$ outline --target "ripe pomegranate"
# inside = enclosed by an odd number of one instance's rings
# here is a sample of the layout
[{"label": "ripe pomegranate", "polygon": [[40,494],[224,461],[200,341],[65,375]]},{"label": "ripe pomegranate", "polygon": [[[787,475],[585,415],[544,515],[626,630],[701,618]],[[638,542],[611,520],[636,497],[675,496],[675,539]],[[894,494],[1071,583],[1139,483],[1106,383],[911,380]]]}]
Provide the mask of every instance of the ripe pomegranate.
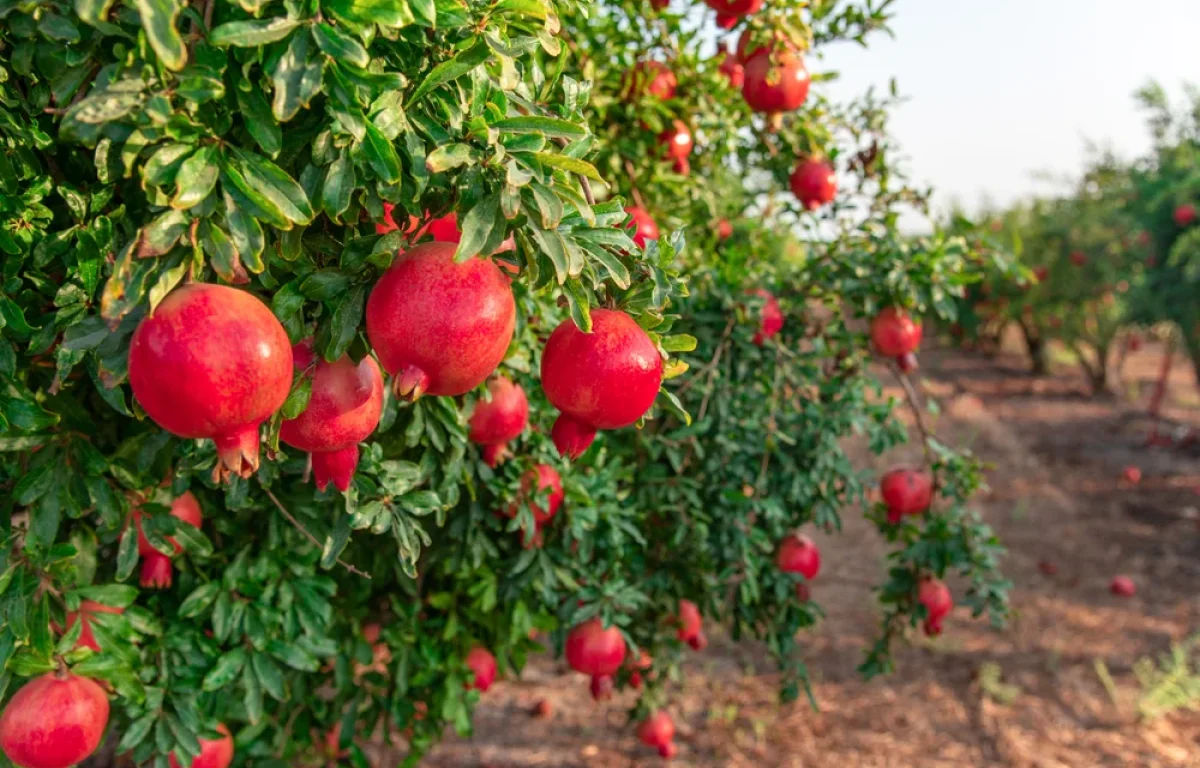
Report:
[{"label": "ripe pomegranate", "polygon": [[371,292],[366,309],[367,335],[384,368],[395,376],[394,386],[397,396],[415,399],[426,393],[439,396],[462,395],[484,382],[505,357],[515,328],[515,304],[509,281],[492,260],[475,257],[458,264],[454,262],[455,245],[447,243],[426,243],[401,254]]},{"label": "ripe pomegranate", "polygon": [[[560,475],[553,467],[543,464],[538,464],[523,475],[521,486],[521,497],[527,497],[536,478],[537,488],[536,496],[541,497],[545,491],[550,490],[546,497],[546,506],[542,507],[537,503],[531,503],[530,507],[534,517],[536,526],[540,530],[557,514],[565,497]],[[518,510],[515,502],[509,509],[509,517],[515,517]]]},{"label": "ripe pomegranate", "polygon": [[1139,485],[1142,479],[1142,471],[1137,466],[1127,466],[1123,472],[1123,478],[1129,485]]},{"label": "ripe pomegranate", "polygon": [[483,447],[484,460],[492,467],[498,466],[504,455],[508,441],[518,438],[526,427],[529,419],[529,404],[523,388],[506,377],[498,376],[488,384],[489,399],[478,400],[469,421],[469,440]]},{"label": "ripe pomegranate", "polygon": [[1136,586],[1130,577],[1123,575],[1118,575],[1113,578],[1110,587],[1111,594],[1121,597],[1133,597],[1136,593]]},{"label": "ripe pomegranate", "polygon": [[665,147],[666,156],[674,161],[674,168],[678,173],[686,175],[690,172],[689,158],[694,148],[694,141],[691,132],[686,123],[680,120],[674,120],[669,128],[659,135],[658,140],[659,144]]},{"label": "ripe pomegranate", "polygon": [[[190,768],[227,768],[232,764],[234,753],[234,741],[228,728],[223,724],[218,724],[216,731],[221,734],[220,738],[211,740],[199,737],[201,752],[190,764]],[[168,760],[170,768],[180,768],[180,763],[172,753]],[[339,723],[338,733],[333,742],[336,746],[340,739],[340,725]]]},{"label": "ripe pomegranate", "polygon": [[665,710],[658,710],[652,714],[638,726],[637,733],[638,739],[644,744],[661,750],[665,746],[669,745],[673,742],[675,734],[675,727],[671,717]]},{"label": "ripe pomegranate", "polygon": [[718,221],[717,228],[718,241],[724,241],[733,235],[734,231],[732,223],[727,219],[723,218]]},{"label": "ripe pomegranate", "polygon": [[664,63],[657,61],[642,61],[635,66],[628,77],[629,87],[628,94],[634,99],[650,96],[662,100],[669,100],[675,97],[677,85],[677,78],[671,69]]},{"label": "ripe pomegranate", "polygon": [[612,677],[607,675],[600,675],[591,677],[589,689],[593,700],[598,701],[606,701],[612,698],[614,687],[614,682]]},{"label": "ripe pomegranate", "polygon": [[67,768],[84,760],[95,751],[102,739],[109,718],[109,703],[103,688],[93,680],[60,671],[42,675],[27,682],[11,699],[0,715],[0,748],[13,764],[22,768]]},{"label": "ripe pomegranate", "polygon": [[1083,267],[1087,262],[1087,255],[1081,251],[1072,251],[1069,257],[1072,264],[1077,267]]},{"label": "ripe pomegranate", "polygon": [[807,98],[811,81],[810,75],[800,54],[785,46],[781,46],[772,52],[761,48],[744,61],[744,80],[742,91],[744,99],[753,111],[764,113],[790,112],[799,108]]},{"label": "ripe pomegranate", "polygon": [[685,599],[679,601],[679,613],[678,618],[679,628],[677,634],[678,640],[691,643],[702,632],[702,618],[699,610],[694,602]]},{"label": "ripe pomegranate", "polygon": [[778,300],[769,292],[761,288],[747,290],[748,294],[762,298],[764,302],[761,314],[761,326],[751,341],[756,345],[761,346],[768,340],[772,338],[782,330],[784,323],[784,317]]},{"label": "ripe pomegranate", "polygon": [[481,692],[487,692],[495,680],[497,672],[496,660],[492,653],[482,647],[476,646],[470,650],[466,658],[466,665],[472,673],[472,680],[465,685],[467,689],[473,688]]},{"label": "ripe pomegranate", "polygon": [[942,620],[952,611],[954,603],[949,588],[941,581],[931,576],[921,580],[918,590],[918,601],[926,609],[926,618],[924,624],[924,631],[927,636],[935,636],[940,634],[942,630]]},{"label": "ripe pomegranate", "polygon": [[921,323],[913,320],[904,310],[888,306],[876,316],[871,325],[871,336],[874,347],[878,353],[886,357],[899,358],[907,354],[914,353],[919,349],[922,336],[922,328]]},{"label": "ripe pomegranate", "polygon": [[790,178],[790,186],[793,193],[805,208],[814,211],[832,202],[836,196],[838,187],[835,169],[827,162],[810,158],[803,160],[797,165]]},{"label": "ripe pomegranate", "polygon": [[626,656],[626,643],[619,629],[615,626],[605,629],[599,618],[594,618],[575,627],[567,636],[565,644],[565,655],[569,665],[576,671],[595,677],[614,675],[620,668]]},{"label": "ripe pomegranate", "polygon": [[707,5],[719,14],[731,16],[744,16],[758,11],[762,8],[763,0],[704,0]]},{"label": "ripe pomegranate", "polygon": [[630,206],[625,209],[632,219],[625,227],[634,229],[632,238],[639,247],[645,248],[647,241],[659,239],[660,233],[657,223],[645,209],[635,206]]},{"label": "ripe pomegranate", "polygon": [[[173,582],[173,567],[169,558],[182,552],[182,547],[174,537],[166,537],[174,549],[174,553],[163,553],[158,551],[145,536],[142,527],[140,510],[134,510],[133,519],[138,535],[138,552],[142,560],[140,575],[140,585],[147,588],[169,588]],[[202,526],[202,512],[198,502],[190,492],[186,492],[172,502],[170,514],[182,522],[198,528]]]},{"label": "ripe pomegranate", "polygon": [[898,368],[901,373],[908,374],[915,372],[919,369],[919,361],[916,355],[911,352],[896,359],[896,363]]},{"label": "ripe pomegranate", "polygon": [[91,617],[99,613],[116,614],[122,614],[125,609],[109,606],[89,600],[82,600],[78,612],[68,612],[66,616],[66,632],[70,631],[77,621],[81,621],[82,625],[79,638],[74,648],[88,648],[98,653],[101,649],[94,636],[91,626]]},{"label": "ripe pomegranate", "polygon": [[285,402],[292,382],[292,349],[285,330],[266,305],[247,292],[225,286],[199,283],[179,287],[163,300],[154,313],[142,320],[133,335],[129,355],[129,378],[135,396],[151,419],[172,434],[186,438],[215,440],[219,458],[213,477],[221,481],[234,474],[248,479],[259,466],[259,426]]},{"label": "ripe pomegranate", "polygon": [[932,477],[927,472],[905,468],[896,468],[885,474],[881,480],[881,493],[888,510],[887,520],[892,523],[898,523],[904,515],[919,515],[928,510],[932,501],[933,491]]},{"label": "ripe pomegranate", "polygon": [[784,538],[777,553],[776,563],[780,570],[786,573],[798,573],[803,575],[806,580],[812,580],[818,575],[821,564],[820,549],[807,537],[796,533]]},{"label": "ripe pomegranate", "polygon": [[619,429],[636,423],[653,405],[662,381],[663,362],[653,342],[642,328],[627,314],[618,310],[597,309],[592,311],[593,333],[585,334],[568,318],[553,332],[544,349],[541,366],[542,385],[548,399],[561,413],[552,430],[552,438],[560,453],[577,459],[591,445],[597,430]]},{"label": "ripe pomegranate", "polygon": [[296,345],[293,349],[294,366],[312,379],[310,400],[305,410],[297,418],[283,422],[279,438],[288,445],[311,454],[313,473],[317,488],[324,491],[331,482],[343,493],[349,489],[359,458],[358,444],[375,431],[382,413],[384,393],[383,377],[375,360],[368,355],[356,365],[346,354],[332,364],[313,354],[311,340]]},{"label": "ripe pomegranate", "polygon": [[1183,204],[1177,207],[1174,212],[1174,219],[1176,224],[1181,228],[1185,228],[1191,226],[1197,219],[1197,208],[1192,204]]},{"label": "ripe pomegranate", "polygon": [[745,72],[743,64],[738,56],[727,49],[719,54],[721,61],[719,66],[719,70],[729,81],[730,87],[740,90],[743,86],[745,78]]}]

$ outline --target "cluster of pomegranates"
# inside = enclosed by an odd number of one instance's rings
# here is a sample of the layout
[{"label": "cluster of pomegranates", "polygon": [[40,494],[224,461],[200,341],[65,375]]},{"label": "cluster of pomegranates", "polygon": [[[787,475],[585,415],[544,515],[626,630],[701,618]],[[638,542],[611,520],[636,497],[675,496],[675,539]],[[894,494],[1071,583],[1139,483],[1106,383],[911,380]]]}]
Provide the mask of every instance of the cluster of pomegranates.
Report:
[{"label": "cluster of pomegranates", "polygon": [[[891,524],[898,524],[906,516],[918,516],[926,513],[932,504],[934,488],[933,477],[926,471],[905,467],[897,467],[885,473],[881,479],[880,488],[882,499],[887,511],[887,521]],[[954,603],[949,588],[942,582],[930,575],[921,579],[918,585],[917,602],[925,607],[926,617],[922,626],[926,635],[935,636],[941,633],[943,620],[952,611]]]}]

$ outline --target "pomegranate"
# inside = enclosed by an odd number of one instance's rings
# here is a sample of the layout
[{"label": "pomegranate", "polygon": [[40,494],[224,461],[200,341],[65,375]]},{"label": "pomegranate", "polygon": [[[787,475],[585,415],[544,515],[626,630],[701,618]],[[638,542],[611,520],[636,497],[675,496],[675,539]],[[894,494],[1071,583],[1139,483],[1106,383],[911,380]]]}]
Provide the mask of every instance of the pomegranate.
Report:
[{"label": "pomegranate", "polygon": [[[1175,210],[1173,215],[1175,222],[1179,227],[1184,228],[1191,226],[1197,219],[1197,209],[1192,203],[1179,205]],[[1150,240],[1147,236],[1147,242]]]},{"label": "pomegranate", "polygon": [[310,339],[293,347],[294,366],[312,379],[310,400],[305,410],[297,418],[283,422],[279,438],[289,446],[311,453],[313,473],[318,489],[325,490],[331,482],[343,493],[348,490],[358,462],[359,452],[358,444],[375,431],[382,413],[384,393],[383,379],[377,363],[369,355],[356,365],[346,354],[332,364],[314,355]]},{"label": "pomegranate", "polygon": [[534,717],[541,719],[545,719],[551,717],[553,713],[553,707],[549,700],[545,699],[541,699],[536,703],[531,712]]},{"label": "pomegranate", "polygon": [[[227,768],[232,764],[234,753],[234,741],[228,728],[223,724],[219,724],[216,729],[221,736],[217,739],[211,739],[199,738],[201,753],[190,764],[190,768]],[[181,764],[173,754],[169,756],[169,768],[180,768]],[[340,723],[337,734],[332,743],[336,746],[340,739]]]},{"label": "pomegranate", "polygon": [[362,633],[364,638],[368,644],[374,644],[378,642],[381,634],[382,628],[380,624],[376,623],[371,623],[363,626]]},{"label": "pomegranate", "polygon": [[1087,255],[1080,251],[1072,251],[1069,257],[1072,264],[1077,267],[1083,267],[1087,262]]},{"label": "pomegranate", "polygon": [[1139,485],[1142,479],[1142,471],[1137,466],[1127,466],[1123,472],[1123,478],[1125,482],[1131,485]]},{"label": "pomegranate", "polygon": [[871,338],[877,352],[886,357],[899,358],[907,354],[914,353],[919,349],[922,336],[922,324],[913,320],[904,310],[892,307],[881,310],[871,324]]},{"label": "pomegranate", "polygon": [[761,313],[761,326],[751,341],[756,345],[761,346],[768,340],[772,338],[782,330],[784,323],[784,317],[778,300],[769,292],[761,288],[747,290],[748,295],[753,295],[763,299],[764,303]]},{"label": "pomegranate", "polygon": [[489,466],[496,467],[503,457],[508,442],[519,437],[526,427],[529,419],[529,404],[523,388],[506,377],[498,376],[488,383],[489,400],[478,400],[469,421],[469,440],[483,447],[484,458]]},{"label": "pomegranate", "polygon": [[591,678],[589,689],[593,700],[598,701],[606,701],[612,698],[614,687],[614,682],[612,677],[608,675],[598,675]]},{"label": "pomegranate", "polygon": [[806,582],[801,582],[796,584],[795,591],[798,602],[803,603],[807,603],[811,598],[811,586]]},{"label": "pomegranate", "polygon": [[793,193],[805,208],[814,211],[831,202],[835,199],[838,187],[835,169],[827,162],[814,159],[806,159],[799,163],[790,177],[790,186]]},{"label": "pomegranate", "polygon": [[100,743],[107,725],[109,714],[109,703],[103,688],[93,680],[61,671],[42,675],[27,682],[11,699],[0,715],[0,748],[13,764],[22,768],[66,768],[82,761],[94,752]]},{"label": "pomegranate", "polygon": [[215,440],[219,458],[213,477],[221,481],[234,474],[248,479],[259,467],[259,426],[285,402],[292,382],[291,346],[284,329],[266,305],[247,292],[225,286],[199,283],[181,286],[164,299],[153,314],[144,318],[132,336],[129,355],[129,378],[135,396],[151,419],[172,434],[186,438]]},{"label": "pomegranate", "polygon": [[431,221],[426,230],[436,242],[442,242],[458,244],[461,240],[462,236],[455,211]]},{"label": "pomegranate", "polygon": [[1133,597],[1136,593],[1136,586],[1130,577],[1123,575],[1118,575],[1113,578],[1110,585],[1110,590],[1112,594],[1121,597]]},{"label": "pomegranate", "polygon": [[[140,510],[134,510],[133,519],[138,535],[138,552],[142,560],[140,575],[140,585],[149,588],[169,588],[173,581],[173,567],[169,558],[182,552],[182,547],[174,537],[166,537],[175,550],[171,553],[163,553],[154,548],[144,534],[142,527]],[[202,512],[198,502],[190,492],[186,492],[172,502],[170,514],[182,522],[197,528],[202,526]]]},{"label": "pomegranate", "polygon": [[634,690],[641,690],[643,683],[642,675],[640,671],[633,671],[629,677],[629,686]]},{"label": "pomegranate", "polygon": [[462,395],[484,382],[505,357],[515,328],[515,303],[508,279],[491,260],[475,257],[458,264],[454,262],[455,245],[447,243],[426,243],[401,254],[371,292],[366,309],[367,336],[385,369],[396,377],[393,385],[398,396],[415,399],[426,393],[438,396]]},{"label": "pomegranate", "polygon": [[678,173],[686,175],[690,172],[689,158],[694,148],[694,142],[691,132],[686,123],[680,120],[674,120],[671,127],[659,135],[658,140],[659,144],[665,147],[666,156],[674,161],[674,168]]},{"label": "pomegranate", "polygon": [[797,534],[791,534],[783,540],[778,551],[776,560],[778,568],[785,573],[798,573],[803,575],[806,580],[812,580],[818,575],[821,564],[821,559],[819,549],[808,537]]},{"label": "pomegranate", "polygon": [[926,609],[926,618],[924,622],[924,631],[927,636],[935,636],[940,634],[942,630],[942,621],[951,611],[954,605],[951,593],[947,586],[940,580],[932,577],[928,577],[921,580],[918,590],[918,601]]},{"label": "pomegranate", "polygon": [[727,219],[723,218],[718,221],[717,228],[718,241],[724,241],[733,235],[734,231],[732,223]]},{"label": "pomegranate", "polygon": [[91,617],[99,613],[120,614],[124,612],[124,608],[117,608],[89,600],[82,600],[78,612],[68,612],[66,616],[66,631],[69,632],[74,626],[77,620],[82,622],[80,636],[74,648],[81,648],[86,647],[98,653],[101,649],[94,636],[91,626]]},{"label": "pomegranate", "polygon": [[691,642],[701,634],[702,617],[699,610],[694,602],[685,599],[679,601],[679,613],[678,618],[679,628],[677,634],[679,640],[685,642]]},{"label": "pomegranate", "polygon": [[762,8],[763,0],[704,0],[707,5],[719,14],[730,16],[744,16],[758,11]]},{"label": "pomegranate", "polygon": [[726,49],[719,54],[721,61],[719,66],[719,70],[728,80],[731,87],[739,90],[743,87],[745,76],[745,72],[743,64],[738,56]]},{"label": "pomegranate", "polygon": [[645,248],[647,241],[659,239],[660,233],[657,223],[645,209],[635,206],[630,206],[625,209],[632,219],[625,227],[632,228],[634,232],[631,237],[639,247]]},{"label": "pomegranate", "polygon": [[764,49],[759,49],[744,61],[744,80],[742,91],[744,99],[753,111],[764,113],[790,112],[799,108],[807,98],[811,77],[800,54],[782,45],[772,52]]},{"label": "pomegranate", "polygon": [[671,69],[664,63],[657,61],[644,61],[637,64],[633,69],[629,78],[629,94],[631,98],[639,98],[649,96],[662,100],[669,100],[675,97],[677,85],[677,78]]},{"label": "pomegranate", "polygon": [[577,671],[595,677],[611,676],[619,670],[624,661],[626,653],[626,644],[623,636],[616,626],[605,628],[599,618],[594,618],[577,626],[568,634],[565,644],[565,656],[570,666]]},{"label": "pomegranate", "polygon": [[[537,526],[540,531],[557,513],[565,497],[560,475],[553,467],[543,464],[538,464],[523,475],[521,486],[521,496],[527,497],[535,480],[537,484],[536,496],[540,498],[545,494],[546,502],[545,508],[534,502],[529,503]],[[517,507],[515,503],[509,509],[509,517],[516,517]],[[543,493],[548,490],[548,494]]]},{"label": "pomegranate", "polygon": [[173,567],[169,557],[160,553],[155,552],[146,556],[142,560],[140,571],[139,583],[142,587],[152,589],[166,589],[171,587],[173,583]]},{"label": "pomegranate", "polygon": [[593,333],[585,334],[568,318],[551,335],[544,349],[541,365],[542,386],[548,399],[561,413],[552,430],[552,437],[559,452],[576,459],[591,445],[597,430],[619,429],[636,423],[653,405],[662,381],[663,361],[650,337],[628,314],[618,310],[597,309],[592,311]]},{"label": "pomegranate", "polygon": [[881,480],[881,493],[888,510],[887,520],[892,523],[898,523],[904,515],[922,515],[931,505],[933,493],[933,485],[932,478],[929,474],[919,470],[904,468],[896,468],[885,474]]},{"label": "pomegranate", "polygon": [[465,685],[467,689],[473,688],[481,692],[487,692],[495,680],[497,672],[496,661],[492,653],[482,647],[476,646],[470,650],[466,658],[466,665],[472,673],[472,680]]},{"label": "pomegranate", "polygon": [[639,741],[648,746],[660,749],[672,743],[675,735],[675,727],[671,716],[663,710],[657,710],[638,726],[637,733]]}]

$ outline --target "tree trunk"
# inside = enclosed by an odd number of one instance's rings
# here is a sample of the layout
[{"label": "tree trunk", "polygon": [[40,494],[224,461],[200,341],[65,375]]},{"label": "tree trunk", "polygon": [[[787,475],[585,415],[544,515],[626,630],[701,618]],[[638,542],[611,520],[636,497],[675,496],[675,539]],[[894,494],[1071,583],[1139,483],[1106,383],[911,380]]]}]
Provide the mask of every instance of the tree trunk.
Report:
[{"label": "tree trunk", "polygon": [[1097,395],[1107,390],[1107,362],[1103,353],[1097,351],[1097,361],[1095,366],[1088,357],[1084,348],[1079,342],[1072,342],[1070,346],[1088,379],[1092,395]]},{"label": "tree trunk", "polygon": [[1050,364],[1048,344],[1038,331],[1021,319],[1019,323],[1026,343],[1031,362],[1031,373],[1036,376],[1047,376],[1050,372]]}]

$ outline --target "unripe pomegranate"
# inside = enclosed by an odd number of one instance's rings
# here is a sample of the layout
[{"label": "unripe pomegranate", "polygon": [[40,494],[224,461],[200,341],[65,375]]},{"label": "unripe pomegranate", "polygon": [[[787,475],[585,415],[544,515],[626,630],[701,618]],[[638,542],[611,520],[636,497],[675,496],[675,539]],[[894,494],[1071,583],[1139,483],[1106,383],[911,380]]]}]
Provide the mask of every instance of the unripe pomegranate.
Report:
[{"label": "unripe pomegranate", "polygon": [[896,524],[904,515],[921,515],[928,509],[932,501],[933,491],[932,476],[922,471],[905,468],[896,468],[885,474],[880,481],[881,493],[888,510],[887,520]]},{"label": "unripe pomegranate", "polygon": [[761,346],[768,340],[772,338],[782,330],[784,323],[784,318],[781,307],[777,299],[770,292],[760,288],[747,290],[748,294],[762,298],[764,302],[761,313],[761,326],[751,341],[756,345]]},{"label": "unripe pomegranate", "polygon": [[743,64],[738,56],[727,49],[719,54],[721,58],[721,63],[719,67],[719,71],[728,78],[731,87],[740,90],[743,86],[745,78],[745,72]]},{"label": "unripe pomegranate", "polygon": [[318,489],[325,490],[331,482],[343,493],[349,489],[359,458],[359,444],[375,430],[381,417],[384,401],[383,377],[375,360],[369,354],[356,365],[346,354],[331,364],[313,354],[311,341],[304,341],[292,348],[295,367],[312,377],[310,400],[306,408],[297,418],[283,422],[279,438],[288,445],[311,454],[314,478]]},{"label": "unripe pomegranate", "polygon": [[614,681],[611,675],[596,675],[591,678],[589,689],[591,695],[594,701],[606,701],[612,698],[614,687]]},{"label": "unripe pomegranate", "polygon": [[757,12],[763,6],[763,0],[704,0],[707,5],[719,14],[734,16],[742,16]]},{"label": "unripe pomegranate", "polygon": [[918,590],[918,602],[926,608],[926,618],[924,624],[924,631],[927,636],[935,636],[940,634],[942,630],[942,621],[951,611],[954,605],[951,593],[947,586],[940,580],[932,577],[921,579]]},{"label": "unripe pomegranate", "polygon": [[528,424],[529,408],[527,397],[522,387],[502,375],[491,380],[488,385],[489,399],[478,400],[469,421],[469,440],[484,447],[484,459],[491,466],[495,468],[503,456],[507,442],[520,436]]},{"label": "unripe pomegranate", "polygon": [[1086,254],[1080,251],[1072,251],[1069,257],[1072,264],[1077,267],[1083,267],[1087,262]]},{"label": "unripe pomegranate", "polygon": [[678,618],[679,628],[677,634],[679,641],[690,642],[701,633],[702,619],[699,609],[694,602],[685,599],[679,601],[679,614]]},{"label": "unripe pomegranate", "polygon": [[542,385],[548,399],[561,413],[552,430],[552,437],[559,452],[576,459],[591,445],[597,430],[619,429],[636,423],[653,405],[662,381],[663,361],[650,337],[628,314],[618,310],[597,309],[592,311],[593,332],[587,335],[568,318],[551,335],[544,349],[541,366]]},{"label": "unripe pomegranate", "polygon": [[645,248],[647,241],[660,239],[660,232],[658,226],[653,218],[645,209],[635,206],[630,206],[625,209],[632,219],[625,227],[635,230],[631,237],[639,247]]},{"label": "unripe pomegranate", "polygon": [[1190,227],[1197,219],[1197,208],[1192,204],[1183,204],[1177,207],[1174,212],[1174,219],[1177,225],[1182,228]]},{"label": "unripe pomegranate", "polygon": [[680,120],[674,120],[671,127],[659,135],[658,140],[659,144],[665,147],[666,156],[674,161],[674,167],[677,172],[685,175],[690,172],[689,158],[694,148],[694,141],[691,132],[686,123]]},{"label": "unripe pomegranate", "polygon": [[783,540],[777,553],[777,565],[780,570],[786,573],[800,573],[808,580],[812,580],[818,575],[821,564],[820,552],[816,545],[808,537],[796,534],[791,534]]},{"label": "unripe pomegranate", "polygon": [[605,629],[599,618],[594,618],[577,626],[568,634],[565,644],[565,655],[569,665],[576,671],[592,676],[611,676],[619,670],[626,656],[626,643],[619,629],[615,626]]},{"label": "unripe pomegranate", "polygon": [[[553,467],[543,464],[539,464],[526,472],[522,478],[521,487],[521,493],[524,498],[529,496],[531,487],[536,479],[537,490],[534,495],[539,497],[548,490],[545,508],[536,502],[529,504],[538,529],[544,527],[558,512],[565,497],[560,475]],[[517,513],[517,505],[510,506],[509,517],[515,517]]]},{"label": "unripe pomegranate", "polygon": [[727,219],[723,218],[718,221],[717,228],[718,241],[724,241],[733,235],[734,231],[732,223]]},{"label": "unripe pomegranate", "polygon": [[832,202],[836,197],[838,187],[836,173],[833,167],[827,162],[810,158],[803,160],[797,165],[790,178],[790,186],[793,193],[803,206],[809,210],[814,211]]},{"label": "unripe pomegranate", "polygon": [[[168,541],[173,547],[173,553],[163,553],[154,548],[144,534],[142,527],[140,510],[134,510],[133,519],[138,535],[138,552],[142,560],[139,582],[143,587],[161,589],[171,587],[173,580],[173,568],[170,557],[179,554],[183,548],[174,537],[167,537]],[[170,514],[182,522],[197,528],[202,526],[202,512],[198,502],[190,491],[173,500]]]},{"label": "unripe pomegranate", "polygon": [[764,113],[790,112],[799,108],[807,98],[811,77],[800,54],[785,47],[781,47],[772,53],[761,49],[744,62],[743,98],[753,111]]},{"label": "unripe pomegranate", "polygon": [[514,333],[515,304],[509,281],[492,260],[474,257],[459,264],[454,261],[455,245],[447,243],[426,243],[401,254],[373,289],[366,306],[366,328],[372,345],[385,369],[396,377],[394,387],[398,396],[415,399],[426,393],[439,396],[462,395],[484,382],[504,358]]},{"label": "unripe pomegranate", "polygon": [[[234,741],[228,728],[223,724],[218,724],[216,731],[221,734],[220,738],[211,740],[199,737],[201,752],[190,764],[190,768],[227,768],[232,764],[234,753]],[[180,768],[181,764],[172,753],[168,760],[170,768]],[[340,722],[339,731],[333,742],[336,746],[340,739]]]},{"label": "unripe pomegranate", "polygon": [[13,764],[22,768],[67,768],[81,762],[95,751],[102,739],[109,718],[109,703],[103,688],[93,680],[60,671],[32,679],[16,692],[0,715],[0,748]]},{"label": "unripe pomegranate", "polygon": [[886,357],[897,358],[915,352],[919,349],[922,336],[922,324],[913,320],[904,310],[893,307],[886,307],[876,316],[871,325],[871,336],[874,347],[878,353]]},{"label": "unripe pomegranate", "polygon": [[94,636],[91,626],[91,617],[99,613],[116,614],[122,614],[125,609],[109,606],[89,600],[82,600],[78,612],[68,612],[66,616],[66,632],[70,632],[77,621],[81,621],[82,625],[79,638],[74,648],[81,648],[86,647],[98,653],[101,649]]},{"label": "unripe pomegranate", "polygon": [[486,649],[476,646],[468,653],[465,664],[471,671],[473,676],[471,681],[466,685],[468,689],[473,688],[481,692],[487,692],[496,678],[497,668],[495,657]]},{"label": "unripe pomegranate", "polygon": [[675,734],[675,728],[672,717],[664,710],[658,710],[652,714],[638,726],[637,733],[639,741],[647,746],[660,748],[673,742]]},{"label": "unripe pomegranate", "polygon": [[259,426],[285,402],[292,382],[292,349],[285,330],[266,305],[247,292],[220,285],[196,283],[178,288],[165,298],[152,315],[145,317],[133,334],[129,355],[129,378],[135,396],[151,419],[172,434],[186,438],[215,440],[219,458],[213,477],[222,480],[233,474],[248,479],[259,466]]},{"label": "unripe pomegranate", "polygon": [[630,86],[629,91],[631,98],[640,98],[644,96],[649,96],[662,100],[668,100],[674,98],[677,86],[677,78],[671,69],[664,63],[657,61],[642,61],[635,66],[631,72],[629,79]]},{"label": "unripe pomegranate", "polygon": [[1110,585],[1110,591],[1115,595],[1121,597],[1133,597],[1136,593],[1136,586],[1130,577],[1123,575],[1119,575],[1114,577]]}]

